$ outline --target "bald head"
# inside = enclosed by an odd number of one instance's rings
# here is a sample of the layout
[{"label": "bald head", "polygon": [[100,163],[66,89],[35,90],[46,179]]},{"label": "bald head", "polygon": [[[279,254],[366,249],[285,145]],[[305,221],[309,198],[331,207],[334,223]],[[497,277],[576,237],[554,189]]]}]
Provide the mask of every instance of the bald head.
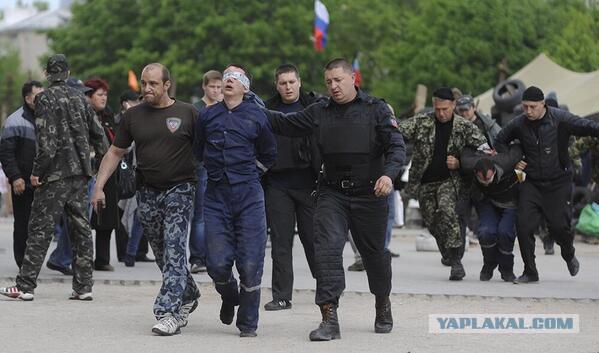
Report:
[{"label": "bald head", "polygon": [[144,72],[148,71],[159,70],[161,73],[162,82],[164,83],[171,80],[170,73],[170,71],[163,65],[159,63],[152,63],[147,65],[146,65],[142,71],[142,77]]},{"label": "bald head", "polygon": [[168,94],[168,91],[171,85],[170,73],[164,65],[157,63],[148,64],[142,71],[141,80],[142,95],[145,102],[153,106],[160,107],[170,103],[170,98]]}]

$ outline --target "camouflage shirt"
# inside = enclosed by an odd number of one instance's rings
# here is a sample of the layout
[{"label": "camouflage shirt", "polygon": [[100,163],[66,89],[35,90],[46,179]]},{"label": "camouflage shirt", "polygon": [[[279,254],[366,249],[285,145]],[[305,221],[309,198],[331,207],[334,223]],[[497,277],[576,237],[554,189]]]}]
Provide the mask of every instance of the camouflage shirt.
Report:
[{"label": "camouflage shirt", "polygon": [[36,140],[36,155],[34,161],[32,175],[40,177],[40,181],[55,181],[71,176],[92,176],[91,156],[92,148],[98,156],[106,153],[107,145],[102,128],[95,117],[95,112],[82,93],[68,86],[62,81],[52,82],[48,89],[36,96],[35,105]]},{"label": "camouflage shirt", "polygon": [[[413,153],[412,162],[409,173],[409,179],[406,188],[406,193],[413,198],[417,198],[418,192],[423,174],[428,167],[432,160],[435,142],[435,117],[433,112],[429,114],[420,114],[399,123],[399,129],[404,137],[413,144]],[[474,124],[455,114],[453,115],[453,125],[447,148],[447,155],[454,155],[457,159],[462,149],[466,146],[477,148],[487,142],[484,136]],[[449,177],[455,180],[456,185],[460,185],[460,177],[459,172],[451,172]]]},{"label": "camouflage shirt", "polygon": [[575,142],[570,146],[569,151],[569,155],[573,162],[574,169],[580,170],[582,165],[581,164],[581,156],[587,151],[591,152],[592,181],[599,184],[599,139],[587,136],[583,137],[576,138]]}]

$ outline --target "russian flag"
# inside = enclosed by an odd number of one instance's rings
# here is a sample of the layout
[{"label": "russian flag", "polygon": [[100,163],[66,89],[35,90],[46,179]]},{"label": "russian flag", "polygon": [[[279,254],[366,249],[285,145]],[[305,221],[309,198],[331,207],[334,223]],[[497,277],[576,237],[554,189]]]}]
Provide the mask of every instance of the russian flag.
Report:
[{"label": "russian flag", "polygon": [[329,15],[328,11],[326,7],[320,0],[315,0],[315,12],[314,35],[314,45],[315,49],[319,52],[323,50],[327,43],[328,31],[329,19]]},{"label": "russian flag", "polygon": [[352,64],[353,70],[355,74],[355,85],[359,88],[362,80],[361,72],[360,69],[358,56],[356,54],[356,56],[354,59]]}]

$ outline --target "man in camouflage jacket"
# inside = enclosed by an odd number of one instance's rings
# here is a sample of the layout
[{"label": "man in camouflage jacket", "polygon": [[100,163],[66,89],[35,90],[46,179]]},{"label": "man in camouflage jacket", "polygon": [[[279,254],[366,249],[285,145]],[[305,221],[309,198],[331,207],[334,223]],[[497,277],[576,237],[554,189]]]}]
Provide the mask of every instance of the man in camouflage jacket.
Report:
[{"label": "man in camouflage jacket", "polygon": [[49,88],[37,96],[35,101],[36,143],[36,154],[30,179],[35,191],[29,226],[29,236],[23,262],[14,287],[0,288],[0,294],[16,299],[33,300],[33,293],[38,275],[54,232],[54,227],[64,212],[67,216],[74,249],[73,276],[73,292],[70,299],[85,300],[92,300],[92,269],[93,245],[88,215],[89,200],[87,194],[88,181],[92,175],[91,155],[92,147],[95,153],[100,155],[106,152],[107,146],[102,129],[97,121],[93,110],[82,93],[75,89],[67,86],[65,82],[69,75],[69,70],[65,55],[57,54],[49,58],[46,68],[47,78],[50,84]]},{"label": "man in camouflage jacket", "polygon": [[450,88],[440,88],[433,93],[433,101],[434,113],[424,114],[419,114],[399,124],[399,128],[404,137],[414,144],[412,162],[406,192],[411,198],[418,199],[424,223],[436,240],[443,257],[448,259],[451,266],[450,280],[460,280],[466,275],[460,260],[460,250],[462,242],[456,208],[457,199],[463,188],[459,171],[459,154],[465,146],[476,148],[486,143],[486,139],[475,125],[459,116],[454,114],[455,104]]}]

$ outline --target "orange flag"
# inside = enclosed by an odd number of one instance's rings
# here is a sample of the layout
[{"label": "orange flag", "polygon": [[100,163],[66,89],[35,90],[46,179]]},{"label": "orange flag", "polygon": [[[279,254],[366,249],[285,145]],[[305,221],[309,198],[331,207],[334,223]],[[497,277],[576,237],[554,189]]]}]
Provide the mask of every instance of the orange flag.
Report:
[{"label": "orange flag", "polygon": [[139,90],[138,81],[136,76],[133,70],[129,70],[128,73],[128,84],[131,89],[136,92],[140,91]]}]

